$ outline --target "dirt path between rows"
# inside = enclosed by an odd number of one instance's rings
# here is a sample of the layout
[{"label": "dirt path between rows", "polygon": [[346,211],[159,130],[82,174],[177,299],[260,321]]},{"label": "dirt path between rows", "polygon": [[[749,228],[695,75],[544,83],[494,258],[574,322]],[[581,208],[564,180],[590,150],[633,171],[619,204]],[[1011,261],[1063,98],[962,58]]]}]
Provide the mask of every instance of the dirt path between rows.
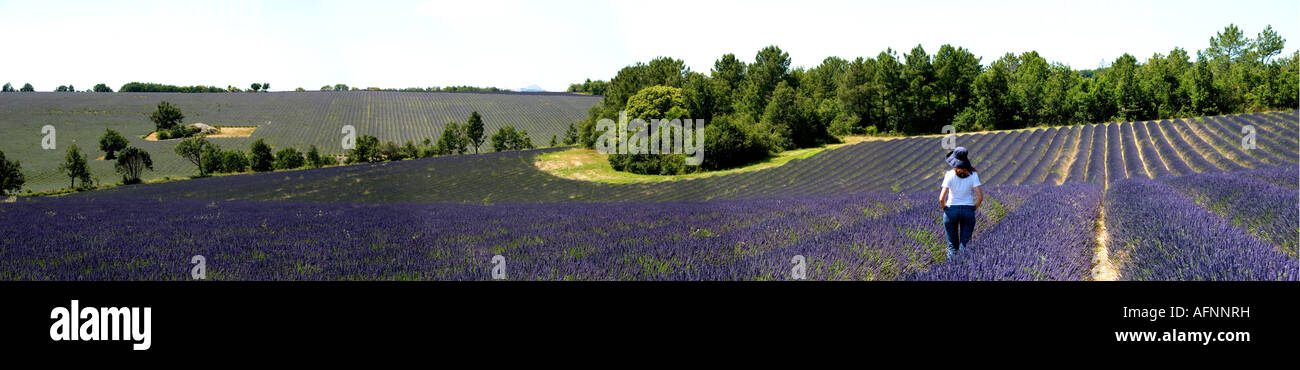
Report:
[{"label": "dirt path between rows", "polygon": [[[1097,244],[1093,260],[1092,281],[1113,281],[1118,280],[1119,274],[1111,258],[1108,242],[1109,242],[1109,235],[1106,227],[1105,214],[1105,208],[1104,203],[1099,208],[1099,215],[1096,230],[1096,238]],[[1103,191],[1103,203],[1105,191]]]},{"label": "dirt path between rows", "polygon": [[[1099,207],[1096,229],[1096,239],[1097,245],[1094,251],[1092,274],[1092,281],[1113,281],[1118,280],[1119,276],[1118,271],[1112,258],[1109,247],[1109,235],[1106,224],[1106,215],[1105,200],[1109,185],[1109,173],[1107,172],[1103,178],[1103,189],[1101,197],[1102,204]],[[1101,148],[1107,157],[1103,159],[1103,163],[1109,163],[1110,158],[1108,158],[1109,148],[1108,149],[1109,141],[1108,139],[1106,147]],[[1103,131],[1105,126],[1099,125]],[[1091,150],[1097,150],[1094,146]]]}]

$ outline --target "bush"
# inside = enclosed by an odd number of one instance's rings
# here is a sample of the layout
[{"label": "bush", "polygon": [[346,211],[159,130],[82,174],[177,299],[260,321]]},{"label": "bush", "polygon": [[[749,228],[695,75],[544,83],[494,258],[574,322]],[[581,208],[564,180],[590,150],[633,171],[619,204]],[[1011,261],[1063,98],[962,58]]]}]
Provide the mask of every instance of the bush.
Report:
[{"label": "bush", "polygon": [[437,142],[438,154],[442,155],[459,154],[465,153],[468,149],[469,139],[463,126],[456,122],[449,122],[444,128],[442,135]]},{"label": "bush", "polygon": [[616,170],[640,174],[661,175],[677,175],[696,171],[696,166],[687,166],[685,162],[686,156],[682,154],[610,154],[609,159],[612,168]]},{"label": "bush", "polygon": [[0,150],[0,194],[7,194],[12,191],[17,192],[25,182],[25,177],[22,172],[20,162],[16,161],[9,161],[5,159],[4,153]]},{"label": "bush", "polygon": [[377,137],[370,135],[362,135],[356,139],[355,147],[347,151],[347,163],[362,163],[375,162],[382,159],[379,150],[379,141]]},{"label": "bush", "polygon": [[243,152],[235,150],[227,150],[222,152],[220,158],[222,165],[222,172],[229,173],[235,173],[247,171],[249,167],[249,160]]},{"label": "bush", "polygon": [[306,164],[313,168],[319,168],[327,166],[331,164],[331,158],[326,157],[321,155],[318,149],[315,145],[311,145],[306,155]]},{"label": "bush", "polygon": [[404,158],[418,158],[420,154],[421,150],[411,141],[407,141],[402,147],[400,151]]},{"label": "bush", "polygon": [[199,134],[201,130],[197,128],[185,126],[176,126],[169,129],[157,131],[157,139],[160,140],[177,139],[190,137]]},{"label": "bush", "polygon": [[204,170],[210,173],[237,173],[246,171],[249,165],[247,158],[243,152],[236,150],[221,150],[215,145],[210,145],[206,150],[203,156],[204,166]]},{"label": "bush", "polygon": [[394,161],[402,160],[406,158],[403,149],[395,143],[390,141],[381,145],[378,150],[379,151],[379,155],[383,160]]},{"label": "bush", "polygon": [[291,147],[286,147],[275,154],[274,168],[279,169],[294,169],[302,167],[305,161],[303,155],[295,149]]},{"label": "bush", "polygon": [[525,150],[534,148],[531,139],[528,135],[526,130],[520,130],[516,131],[514,127],[510,125],[505,125],[499,129],[491,138],[493,150],[498,152],[512,150]]},{"label": "bush", "polygon": [[128,146],[119,153],[115,166],[115,170],[123,176],[123,184],[133,184],[141,182],[140,177],[144,170],[152,170],[152,162],[151,157],[148,152],[142,149]]},{"label": "bush", "polygon": [[832,121],[828,130],[830,134],[839,136],[848,135],[864,134],[865,130],[856,124],[859,122],[859,117],[851,114],[840,114]]},{"label": "bush", "polygon": [[222,157],[224,153],[218,145],[210,143],[202,148],[201,159],[201,172],[210,174],[215,173],[221,173],[225,172],[222,163]]},{"label": "bush", "polygon": [[744,124],[749,118],[743,115],[734,117],[720,116],[705,127],[705,152],[703,168],[713,170],[737,167],[758,161],[768,157],[773,147],[773,140],[770,129],[765,125],[756,123]]},{"label": "bush", "polygon": [[989,126],[985,124],[991,121],[988,115],[970,107],[967,107],[954,118],[953,126],[956,132],[973,132],[986,130]]}]

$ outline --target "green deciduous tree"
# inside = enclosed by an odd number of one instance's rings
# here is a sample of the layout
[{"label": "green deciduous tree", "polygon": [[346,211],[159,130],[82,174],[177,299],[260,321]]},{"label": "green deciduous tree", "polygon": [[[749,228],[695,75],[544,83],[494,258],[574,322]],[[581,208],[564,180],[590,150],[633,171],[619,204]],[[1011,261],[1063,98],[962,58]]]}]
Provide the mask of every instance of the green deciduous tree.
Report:
[{"label": "green deciduous tree", "polygon": [[153,170],[151,157],[148,152],[142,149],[128,146],[119,153],[115,168],[118,173],[123,175],[123,184],[134,184],[140,182],[143,170]]},{"label": "green deciduous tree", "polygon": [[1139,72],[1136,58],[1129,54],[1125,53],[1115,61],[1107,71],[1101,77],[1107,79],[1113,83],[1115,102],[1119,112],[1119,118],[1126,120],[1141,120],[1151,118],[1154,114],[1145,90],[1142,89],[1138,73]]},{"label": "green deciduous tree", "polygon": [[105,160],[113,160],[116,158],[115,153],[123,149],[129,145],[128,140],[115,130],[107,129],[105,133],[99,140],[99,147],[105,154]]},{"label": "green deciduous tree", "polygon": [[201,171],[209,174],[231,172],[224,169],[224,158],[225,152],[220,149],[219,145],[210,142],[206,145],[204,145],[201,155]]},{"label": "green deciduous tree", "polygon": [[512,150],[522,150],[533,149],[533,145],[531,139],[528,135],[526,130],[516,130],[512,125],[505,125],[498,129],[496,133],[491,136],[491,143],[493,150],[498,152]]},{"label": "green deciduous tree", "polygon": [[7,194],[19,191],[25,182],[25,177],[22,171],[21,164],[18,160],[10,161],[6,159],[4,153],[0,150],[0,194]]},{"label": "green deciduous tree", "polygon": [[204,155],[211,153],[208,147],[211,144],[206,140],[200,137],[192,137],[180,141],[174,148],[176,154],[181,157],[189,161],[197,167],[199,171],[199,176],[203,177],[207,175],[204,166]]},{"label": "green deciduous tree", "polygon": [[220,153],[221,171],[227,173],[235,173],[247,171],[249,167],[248,157],[242,151],[234,150],[225,150]]},{"label": "green deciduous tree", "polygon": [[282,170],[299,168],[304,166],[305,162],[304,158],[301,152],[291,147],[286,147],[275,153],[274,168]]},{"label": "green deciduous tree", "polygon": [[748,119],[744,116],[718,116],[705,127],[705,156],[702,165],[705,169],[715,170],[735,167],[747,164],[768,157],[771,150],[770,141],[761,133],[757,132],[759,125],[754,122],[744,122]]},{"label": "green deciduous tree", "polygon": [[366,163],[379,161],[383,159],[380,152],[380,143],[377,137],[370,135],[363,135],[357,138],[354,148],[347,151],[346,158],[346,163]]},{"label": "green deciduous tree", "polygon": [[76,182],[80,180],[83,188],[91,186],[91,174],[87,160],[75,142],[68,147],[64,162],[59,165],[58,169],[61,173],[70,178],[70,188],[77,189]]},{"label": "green deciduous tree", "polygon": [[681,88],[666,86],[653,86],[645,88],[629,98],[626,108],[629,119],[640,118],[648,121],[652,119],[676,119],[685,118],[690,114],[686,109],[687,101]]},{"label": "green deciduous tree", "polygon": [[449,122],[444,128],[441,136],[438,141],[439,155],[463,154],[467,152],[467,148],[469,140],[462,125],[457,122]]},{"label": "green deciduous tree", "polygon": [[[258,139],[251,144],[249,157],[250,167],[253,171],[262,172],[274,170],[274,158],[271,146],[265,143],[264,139]],[[358,146],[361,140],[359,137]]]},{"label": "green deciduous tree", "polygon": [[319,168],[324,167],[329,165],[330,163],[326,156],[321,155],[318,149],[315,145],[311,145],[306,155],[306,164],[313,168]]},{"label": "green deciduous tree", "polygon": [[799,129],[809,118],[809,113],[804,109],[806,104],[802,104],[794,89],[783,80],[777,86],[763,114],[762,122],[771,128],[771,134],[777,139],[774,150],[785,150],[799,147],[801,139]]},{"label": "green deciduous tree", "polygon": [[179,125],[181,121],[185,118],[181,111],[170,103],[166,101],[161,101],[158,105],[154,112],[149,115],[150,120],[154,122],[159,132],[169,130]]},{"label": "green deciduous tree", "polygon": [[464,129],[467,138],[474,149],[476,155],[479,151],[479,147],[484,143],[485,130],[482,118],[477,111],[473,111],[467,121]]}]

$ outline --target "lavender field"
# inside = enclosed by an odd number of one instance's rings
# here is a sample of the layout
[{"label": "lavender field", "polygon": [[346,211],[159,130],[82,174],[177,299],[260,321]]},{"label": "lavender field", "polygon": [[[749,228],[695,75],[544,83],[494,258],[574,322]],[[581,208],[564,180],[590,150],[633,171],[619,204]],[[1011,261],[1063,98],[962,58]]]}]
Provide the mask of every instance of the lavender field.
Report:
[{"label": "lavender field", "polygon": [[[1300,231],[1296,111],[1165,121],[1116,123],[961,135],[957,144],[970,147],[989,197],[980,209],[973,247],[949,261],[937,201],[938,184],[944,169],[937,136],[869,141],[826,152],[771,169],[655,184],[610,184],[562,179],[537,169],[532,158],[546,150],[447,157],[137,185],[53,198],[26,198],[0,205],[0,280],[189,280],[192,255],[205,255],[210,280],[491,280],[497,254],[505,258],[507,280],[787,280],[796,278],[793,261],[801,257],[809,280],[1098,280],[1097,267],[1105,261],[1122,280],[1297,280],[1300,276],[1296,247]],[[1237,138],[1244,124],[1258,128],[1257,148],[1241,148]]]},{"label": "lavender field", "polygon": [[[304,92],[193,94],[169,93],[128,93],[98,94],[45,92],[7,95],[0,99],[0,127],[5,133],[0,139],[0,148],[9,158],[22,161],[28,182],[24,187],[39,191],[67,186],[66,178],[61,178],[56,169],[64,148],[45,152],[40,145],[42,125],[56,126],[60,143],[76,142],[92,158],[102,155],[97,149],[98,138],[109,128],[119,131],[130,143],[151,153],[155,162],[155,171],[147,172],[146,179],[194,176],[195,167],[175,154],[173,148],[178,140],[148,141],[142,138],[155,129],[147,116],[160,101],[168,101],[182,110],[186,117],[184,123],[204,123],[217,126],[255,126],[251,137],[208,138],[223,148],[246,150],[254,140],[263,139],[275,148],[294,147],[302,151],[315,144],[325,155],[343,154],[339,139],[342,125],[353,125],[360,135],[373,135],[384,141],[421,143],[426,137],[436,140],[448,122],[465,122],[472,111],[480,112],[489,133],[506,124],[528,131],[533,143],[546,144],[553,135],[562,135],[568,124],[586,117],[587,111],[600,97],[558,93],[471,93],[367,91],[343,92],[310,91]],[[110,161],[91,161],[92,172],[101,184],[111,184],[119,180]]]}]

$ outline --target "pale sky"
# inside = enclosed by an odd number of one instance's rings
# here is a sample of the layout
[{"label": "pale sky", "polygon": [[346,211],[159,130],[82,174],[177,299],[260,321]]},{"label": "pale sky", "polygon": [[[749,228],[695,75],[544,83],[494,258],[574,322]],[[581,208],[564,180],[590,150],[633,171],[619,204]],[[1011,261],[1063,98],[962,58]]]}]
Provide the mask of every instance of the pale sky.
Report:
[{"label": "pale sky", "polygon": [[0,0],[0,83],[11,82],[16,88],[29,81],[41,92],[69,83],[81,91],[102,82],[116,90],[127,81],[248,87],[252,82],[270,82],[274,90],[315,89],[327,84],[388,88],[469,85],[517,89],[535,84],[554,92],[585,79],[609,79],[625,66],[664,55],[684,60],[692,70],[707,73],[716,59],[729,52],[749,62],[760,48],[774,43],[791,54],[794,66],[814,66],[827,56],[872,57],[890,46],[901,55],[920,43],[932,56],[944,42],[968,48],[987,64],[1004,53],[1036,50],[1050,61],[1066,63],[1077,69],[1094,68],[1127,52],[1142,60],[1180,45],[1192,54],[1207,47],[1209,38],[1232,22],[1252,38],[1269,23],[1288,42],[1284,55],[1293,52],[1300,41],[1300,1],[835,1],[720,1],[700,0],[610,1],[437,0],[307,1],[100,1]]}]

